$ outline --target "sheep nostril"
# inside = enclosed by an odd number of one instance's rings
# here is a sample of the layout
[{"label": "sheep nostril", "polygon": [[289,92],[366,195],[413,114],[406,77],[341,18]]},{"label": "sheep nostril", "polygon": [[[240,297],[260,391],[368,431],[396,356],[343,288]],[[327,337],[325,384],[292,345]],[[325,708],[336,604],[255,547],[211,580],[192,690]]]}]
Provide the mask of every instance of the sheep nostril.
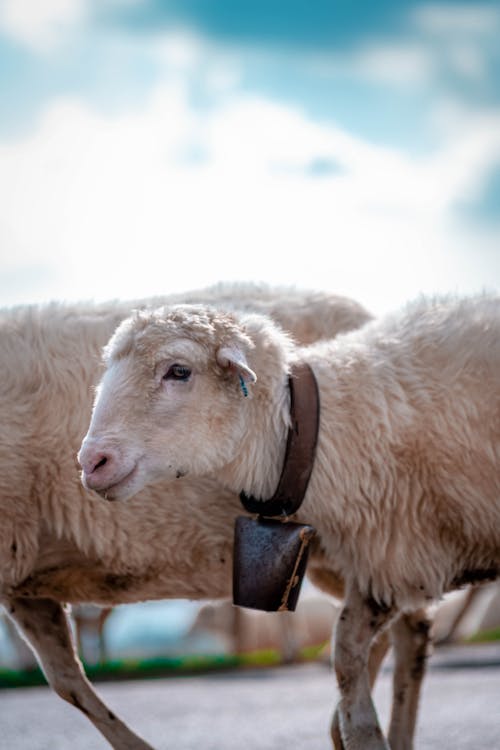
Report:
[{"label": "sheep nostril", "polygon": [[107,463],[108,459],[106,456],[103,456],[96,464],[93,469],[93,473],[94,472],[98,470]]}]

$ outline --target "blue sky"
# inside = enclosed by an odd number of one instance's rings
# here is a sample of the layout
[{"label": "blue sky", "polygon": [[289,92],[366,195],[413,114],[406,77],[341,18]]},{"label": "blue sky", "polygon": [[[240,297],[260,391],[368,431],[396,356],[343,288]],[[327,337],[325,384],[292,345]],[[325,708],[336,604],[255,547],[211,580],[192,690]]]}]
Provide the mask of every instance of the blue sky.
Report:
[{"label": "blue sky", "polygon": [[199,287],[219,280],[250,279],[328,289],[353,296],[378,313],[422,292],[498,290],[500,261],[500,7],[493,2],[359,2],[254,0],[251,4],[219,0],[0,0],[0,292],[5,305],[54,299],[95,299],[142,296]]}]

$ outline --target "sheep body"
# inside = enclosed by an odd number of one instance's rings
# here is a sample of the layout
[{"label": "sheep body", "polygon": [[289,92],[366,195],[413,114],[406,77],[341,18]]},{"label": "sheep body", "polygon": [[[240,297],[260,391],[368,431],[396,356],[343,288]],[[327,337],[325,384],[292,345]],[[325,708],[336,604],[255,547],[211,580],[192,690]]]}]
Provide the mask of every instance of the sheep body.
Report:
[{"label": "sheep body", "polygon": [[414,607],[468,582],[500,574],[500,301],[486,297],[455,302],[422,300],[408,307],[405,313],[368,326],[365,331],[341,337],[336,343],[314,345],[297,355],[308,360],[316,373],[321,392],[322,414],[317,466],[302,513],[320,528],[320,537],[337,541],[331,548],[331,559],[347,581],[353,569],[362,593],[401,608]]},{"label": "sheep body", "polygon": [[[289,418],[287,376],[293,363],[306,361],[315,372],[320,391],[321,421],[315,466],[298,519],[314,524],[319,534],[312,555],[313,580],[320,584],[338,572],[347,583],[347,601],[337,629],[336,668],[342,694],[341,727],[348,747],[385,748],[367,688],[366,669],[367,651],[375,634],[400,611],[410,611],[461,585],[497,577],[500,571],[500,299],[485,295],[476,298],[419,300],[401,312],[329,341],[298,348],[266,317],[225,315],[209,308],[180,306],[138,315],[118,328],[107,349],[108,369],[100,386],[89,431],[80,454],[85,481],[97,489],[125,499],[153,479],[181,474],[214,476],[229,489],[264,498],[272,495],[281,470]],[[179,361],[190,376],[177,383],[170,367]],[[242,398],[236,374],[251,385],[251,398]],[[96,463],[96,456],[107,456],[107,466]]]},{"label": "sheep body", "polygon": [[219,285],[213,288],[161,299],[93,304],[26,306],[0,311],[0,348],[2,352],[2,376],[0,388],[0,600],[37,653],[51,686],[65,699],[81,708],[112,745],[121,749],[148,747],[102,704],[83,677],[60,602],[92,602],[107,605],[163,598],[217,598],[231,595],[233,520],[242,510],[236,496],[208,479],[157,484],[126,504],[110,504],[81,486],[76,454],[88,422],[94,387],[100,378],[100,351],[117,325],[135,308],[184,300],[214,302],[229,307],[254,308],[275,316],[303,342],[359,326],[372,317],[360,306],[348,299],[326,294],[289,289],[271,289],[262,285]]},{"label": "sheep body", "polygon": [[[321,417],[317,455],[308,493],[298,517],[316,525],[323,552],[347,581],[354,570],[363,593],[404,608],[419,606],[464,582],[467,571],[494,575],[499,566],[500,531],[499,422],[500,308],[498,299],[486,297],[476,299],[419,301],[400,313],[336,338],[299,348],[268,319],[253,315],[236,322],[234,316],[199,307],[179,307],[140,314],[117,330],[108,348],[109,369],[103,379],[87,441],[97,435],[103,443],[119,417],[121,437],[114,437],[128,456],[139,455],[145,434],[149,434],[147,455],[139,458],[145,470],[168,478],[175,471],[192,475],[211,474],[229,488],[264,498],[272,496],[281,468],[289,417],[287,378],[292,363],[306,360],[314,370],[320,389]],[[181,340],[181,355],[200,379],[188,396],[166,393],[154,402],[137,394],[150,374],[141,364],[177,358]],[[242,399],[236,379],[217,364],[217,349],[230,346],[241,351],[258,378],[250,399]],[[140,476],[125,496],[144,482]],[[124,493],[105,483],[106,492]]]},{"label": "sheep body", "polygon": [[[133,309],[161,303],[159,297],[149,300],[125,303],[31,306],[2,311],[0,315],[0,337],[3,367],[0,388],[0,507],[3,521],[0,531],[0,560],[2,585],[16,585],[39,567],[37,557],[42,556],[41,564],[48,565],[47,537],[63,539],[77,552],[110,566],[147,566],[172,550],[166,550],[157,523],[166,523],[162,514],[159,498],[171,489],[156,488],[131,510],[123,506],[110,509],[96,496],[85,491],[79,481],[76,454],[87,425],[92,401],[92,390],[99,378],[101,349],[119,323]],[[252,303],[290,325],[292,332],[311,338],[316,320],[317,336],[331,335],[370,320],[370,315],[353,301],[336,296],[288,289],[269,289],[263,285],[224,285],[185,294],[185,298],[251,307]],[[195,482],[193,490],[177,487],[175,491],[185,504],[187,494],[200,495],[200,484]],[[131,545],[129,536],[131,528],[138,528]]]}]

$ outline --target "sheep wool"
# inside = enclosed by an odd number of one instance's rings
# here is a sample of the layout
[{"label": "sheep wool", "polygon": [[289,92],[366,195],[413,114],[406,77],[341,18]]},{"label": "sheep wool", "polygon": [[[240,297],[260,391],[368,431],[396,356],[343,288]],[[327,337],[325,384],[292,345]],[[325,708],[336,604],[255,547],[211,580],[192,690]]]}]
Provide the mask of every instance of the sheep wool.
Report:
[{"label": "sheep wool", "polygon": [[160,482],[127,503],[108,503],[81,485],[76,455],[90,418],[94,389],[102,372],[101,349],[120,322],[135,310],[182,302],[215,303],[229,309],[256,310],[274,316],[299,341],[305,343],[355,328],[370,320],[372,316],[353,300],[325,293],[243,284],[227,284],[174,296],[125,302],[62,304],[17,307],[0,311],[0,350],[2,354],[2,377],[0,381],[0,601],[37,654],[48,681],[57,693],[83,711],[114,747],[144,750],[150,747],[107,709],[86,679],[71,638],[64,602],[92,602],[107,606],[150,599],[230,597],[231,590],[233,526],[240,509],[237,496],[209,479],[186,478],[182,483]]},{"label": "sheep wool", "polygon": [[[308,362],[319,384],[321,408],[317,454],[307,493],[296,520],[312,524],[318,532],[311,550],[311,576],[320,586],[340,576],[346,587],[345,605],[336,628],[335,666],[341,694],[339,726],[346,747],[378,750],[386,747],[368,689],[368,654],[375,635],[403,612],[412,612],[459,586],[495,579],[500,572],[500,299],[489,294],[468,298],[421,298],[398,312],[331,340],[298,347],[272,320],[260,315],[239,315],[204,306],[180,305],[142,312],[122,323],[106,347],[106,370],[99,387],[90,426],[79,455],[85,486],[117,499],[131,497],[149,483],[183,476],[216,478],[226,489],[266,499],[272,495],[281,471],[289,419],[287,377],[293,363]],[[248,398],[242,397],[239,378],[247,384]]]},{"label": "sheep wool", "polygon": [[[333,339],[298,348],[272,320],[259,315],[238,316],[202,306],[176,306],[138,313],[119,327],[105,350],[108,368],[103,378],[90,427],[79,458],[92,464],[92,443],[108,461],[101,469],[83,473],[90,486],[118,497],[131,495],[156,476],[166,479],[179,475],[212,476],[230,490],[265,498],[273,494],[281,469],[289,416],[287,378],[291,364],[304,360],[313,368],[320,389],[321,411],[317,455],[307,495],[298,517],[316,526],[322,555],[347,580],[354,574],[363,594],[372,595],[377,602],[409,609],[434,599],[468,579],[493,576],[500,566],[500,477],[499,466],[500,414],[500,304],[498,298],[485,296],[469,299],[420,299],[400,312]],[[170,363],[179,361],[191,375],[185,383],[169,376]],[[242,400],[238,382],[241,376],[248,381],[249,397]],[[221,350],[235,355],[221,362]]]}]

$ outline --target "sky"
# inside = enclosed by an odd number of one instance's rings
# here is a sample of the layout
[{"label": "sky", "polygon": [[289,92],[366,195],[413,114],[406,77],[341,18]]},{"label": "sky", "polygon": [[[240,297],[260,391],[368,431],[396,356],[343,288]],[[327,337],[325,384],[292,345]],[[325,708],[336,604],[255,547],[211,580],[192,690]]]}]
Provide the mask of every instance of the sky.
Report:
[{"label": "sky", "polygon": [[254,0],[249,4],[232,0],[0,0],[0,305],[5,306],[37,302],[135,298],[194,289],[220,281],[249,281],[328,290],[355,298],[378,315],[422,293],[471,293],[500,290],[500,3],[464,2],[309,0]]}]

